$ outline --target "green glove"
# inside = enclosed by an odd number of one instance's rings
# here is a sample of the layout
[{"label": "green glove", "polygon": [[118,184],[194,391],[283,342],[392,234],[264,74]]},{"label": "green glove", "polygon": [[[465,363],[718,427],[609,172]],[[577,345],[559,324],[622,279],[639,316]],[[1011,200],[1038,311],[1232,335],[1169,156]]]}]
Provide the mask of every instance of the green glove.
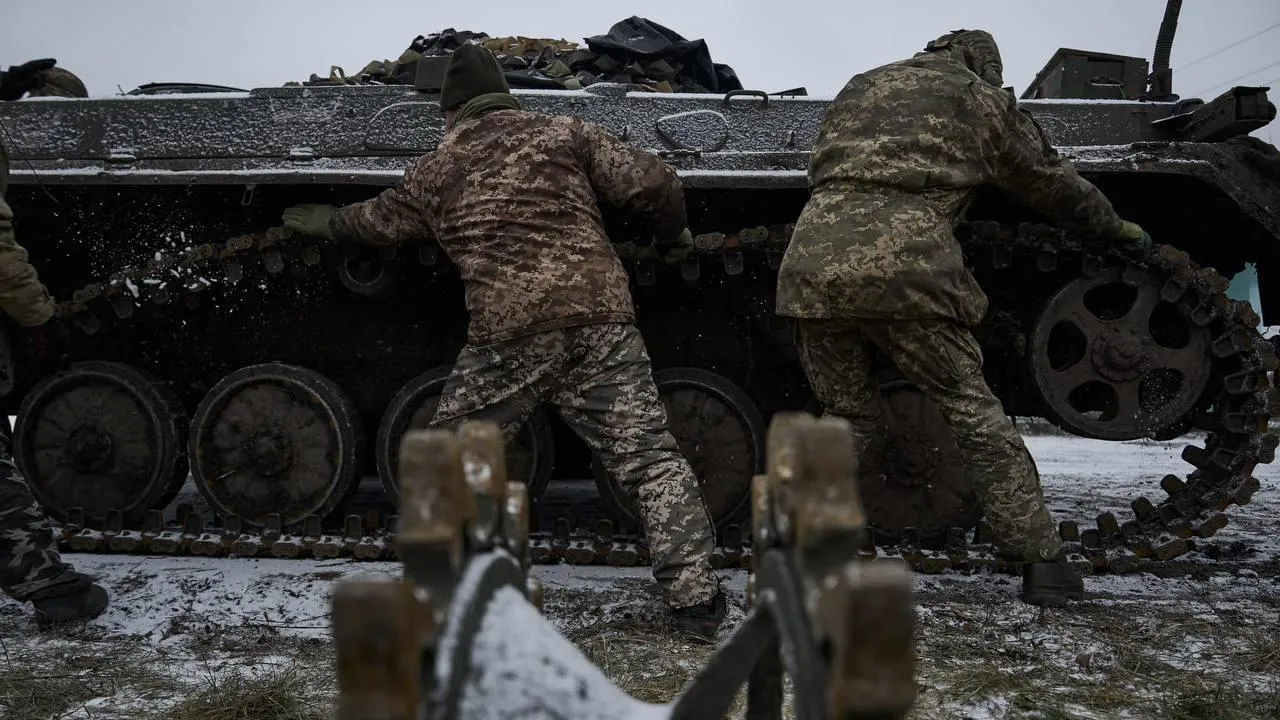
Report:
[{"label": "green glove", "polygon": [[286,209],[281,216],[284,227],[303,235],[327,239],[331,237],[329,223],[337,209],[334,205],[318,204],[299,204]]},{"label": "green glove", "polygon": [[1152,238],[1142,227],[1135,223],[1128,221],[1123,221],[1119,235],[1119,239],[1123,241],[1125,248],[1140,253],[1144,254],[1150,250],[1153,244]]},{"label": "green glove", "polygon": [[662,260],[669,265],[679,265],[691,255],[694,249],[694,243],[691,231],[686,227],[679,236],[671,243],[663,246],[661,250],[662,254]]}]

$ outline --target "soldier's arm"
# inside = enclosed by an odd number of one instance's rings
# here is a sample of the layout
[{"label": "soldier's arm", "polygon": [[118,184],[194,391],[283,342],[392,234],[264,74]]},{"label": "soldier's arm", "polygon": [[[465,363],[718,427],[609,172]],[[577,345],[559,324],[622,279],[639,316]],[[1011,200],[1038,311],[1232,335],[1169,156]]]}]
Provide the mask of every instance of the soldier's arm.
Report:
[{"label": "soldier's arm", "polygon": [[1012,197],[1044,215],[1065,229],[1092,239],[1111,240],[1118,236],[1123,221],[1116,213],[1107,197],[1095,186],[1079,175],[1071,162],[1056,152],[1043,132],[1029,115],[1017,107],[1016,100],[1007,92],[983,87],[982,91],[991,117],[989,141],[993,150],[992,177],[994,183]]},{"label": "soldier's arm", "polygon": [[49,320],[55,312],[54,302],[39,279],[36,270],[28,261],[27,251],[17,243],[14,235],[12,210],[0,196],[0,307],[21,326],[28,327],[40,325]]},{"label": "soldier's arm", "polygon": [[428,166],[430,156],[424,156],[406,171],[400,182],[371,199],[339,208],[328,223],[331,235],[334,239],[356,241],[374,246],[394,245],[417,241],[426,241],[432,238],[427,211],[430,189],[427,180],[431,171]]},{"label": "soldier's arm", "polygon": [[654,154],[639,150],[619,140],[600,127],[587,122],[578,122],[578,153],[586,173],[599,197],[631,213],[647,223],[652,230],[656,243],[663,246],[674,243],[685,229],[687,221],[683,190],[676,171]]}]

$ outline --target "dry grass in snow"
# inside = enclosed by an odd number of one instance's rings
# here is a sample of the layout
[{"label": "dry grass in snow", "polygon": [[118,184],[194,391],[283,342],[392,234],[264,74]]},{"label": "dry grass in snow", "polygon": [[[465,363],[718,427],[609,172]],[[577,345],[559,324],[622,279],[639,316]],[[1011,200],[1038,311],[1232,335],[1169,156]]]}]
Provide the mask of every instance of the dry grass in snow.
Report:
[{"label": "dry grass in snow", "polygon": [[[917,576],[918,718],[1280,718],[1280,554],[1276,467],[1260,468],[1263,489],[1248,507],[1231,512],[1232,524],[1192,555],[1153,574],[1090,578],[1088,600],[1065,610],[1040,611],[1018,603],[1016,579],[1003,576]],[[327,601],[335,581],[365,573],[397,574],[397,565],[384,563],[72,555],[80,569],[99,575],[112,593],[112,605],[102,617],[87,625],[46,634],[35,631],[28,608],[0,600],[0,717],[28,719],[186,718],[196,720],[309,720],[332,717],[335,687]],[[613,680],[638,699],[662,703],[683,688],[715,649],[683,643],[672,633],[646,569],[538,567],[534,570],[546,588],[546,617]],[[1103,443],[1058,436],[1035,436],[1027,440],[1041,467],[1050,504],[1060,519],[1081,519],[1108,507],[1122,508],[1138,492],[1159,498],[1158,478],[1179,466],[1180,443]],[[726,633],[742,617],[743,572],[723,573],[732,598]]]}]

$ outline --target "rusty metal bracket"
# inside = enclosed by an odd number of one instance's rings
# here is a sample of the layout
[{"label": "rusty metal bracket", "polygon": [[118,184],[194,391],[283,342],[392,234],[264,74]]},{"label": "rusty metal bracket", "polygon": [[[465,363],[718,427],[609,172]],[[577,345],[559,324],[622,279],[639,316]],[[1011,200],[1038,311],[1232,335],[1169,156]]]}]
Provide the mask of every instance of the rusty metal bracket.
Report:
[{"label": "rusty metal bracket", "polygon": [[723,717],[745,683],[748,687],[748,718],[781,718],[783,671],[792,679],[797,720],[904,717],[915,701],[911,581],[904,566],[859,560],[853,550],[867,532],[854,478],[853,438],[847,420],[783,413],[770,426],[769,474],[755,478],[754,517],[764,550],[749,582],[750,612],[704,668],[672,702],[657,706],[629,697],[541,617],[541,587],[528,576],[526,496],[507,480],[502,435],[493,423],[464,423],[456,433],[433,430],[407,432],[401,447],[402,499],[397,549],[405,568],[404,580],[342,583],[333,597],[334,631],[338,651],[340,720],[472,719],[540,715],[551,709],[558,718],[608,717],[685,719]]}]

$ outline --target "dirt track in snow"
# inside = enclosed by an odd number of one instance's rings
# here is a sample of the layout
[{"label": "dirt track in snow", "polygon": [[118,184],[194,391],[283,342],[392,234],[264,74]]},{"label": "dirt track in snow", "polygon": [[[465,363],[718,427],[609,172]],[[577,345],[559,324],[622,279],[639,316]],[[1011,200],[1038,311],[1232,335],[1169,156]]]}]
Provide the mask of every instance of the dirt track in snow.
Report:
[{"label": "dirt track in snow", "polygon": [[[1017,580],[1002,576],[916,576],[920,694],[915,718],[1043,717],[1048,718],[1122,717],[1233,718],[1280,716],[1280,568],[1278,469],[1268,466],[1259,473],[1264,488],[1249,506],[1231,513],[1232,524],[1164,577],[1147,574],[1089,579],[1090,600],[1066,610],[1041,612],[1017,602]],[[396,564],[340,561],[244,560],[70,555],[78,567],[100,576],[114,596],[104,616],[82,627],[42,635],[30,625],[28,608],[0,599],[0,716],[18,718],[230,718],[266,720],[332,717],[334,686],[327,599],[335,581],[365,573],[396,574]],[[547,588],[546,617],[609,675],[639,699],[662,702],[678,692],[712,649],[681,644],[667,629],[645,569],[542,567],[534,569]],[[1028,438],[1057,519],[1087,519],[1103,509],[1123,510],[1137,493],[1161,498],[1158,481],[1165,472],[1182,471],[1181,443],[1110,443],[1039,434]],[[743,572],[722,573],[734,602],[722,639],[741,617]],[[1229,559],[1210,563],[1205,554]]]}]

